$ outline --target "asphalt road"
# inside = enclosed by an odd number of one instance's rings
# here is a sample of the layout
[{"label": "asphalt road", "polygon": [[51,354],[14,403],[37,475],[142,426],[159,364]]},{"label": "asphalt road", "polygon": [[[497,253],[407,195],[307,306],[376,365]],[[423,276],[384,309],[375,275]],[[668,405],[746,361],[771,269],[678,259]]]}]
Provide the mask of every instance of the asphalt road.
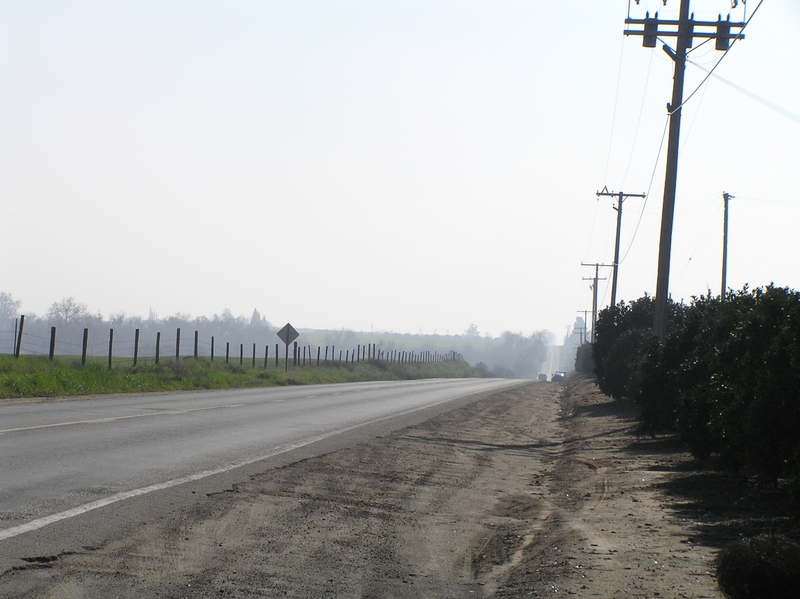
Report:
[{"label": "asphalt road", "polygon": [[520,382],[500,379],[437,379],[405,382],[381,382],[135,396],[121,396],[0,406],[0,546],[34,535],[39,544],[63,530],[64,522],[81,519],[83,528],[92,528],[91,515],[116,505],[116,518],[127,511],[118,507],[127,503],[139,505],[138,511],[147,510],[145,498],[171,488],[221,477],[256,466],[261,468],[269,459],[314,446],[324,450],[326,440],[345,439],[397,429]]}]

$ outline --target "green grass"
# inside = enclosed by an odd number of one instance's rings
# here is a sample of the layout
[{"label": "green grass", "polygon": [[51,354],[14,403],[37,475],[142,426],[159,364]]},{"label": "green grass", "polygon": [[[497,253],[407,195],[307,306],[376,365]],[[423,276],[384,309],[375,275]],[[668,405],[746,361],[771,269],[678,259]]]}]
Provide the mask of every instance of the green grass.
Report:
[{"label": "green grass", "polygon": [[39,357],[20,357],[0,356],[0,399],[35,397],[56,397],[124,393],[161,392],[167,391],[240,388],[385,380],[404,380],[428,378],[471,378],[479,376],[475,369],[463,362],[449,362],[414,364],[387,364],[375,361],[366,361],[344,365],[330,363],[313,366],[290,368],[287,373],[282,362],[277,369],[272,361],[267,369],[261,367],[251,368],[249,362],[242,365],[202,359],[163,360],[159,364],[145,363],[136,366],[115,364],[110,370],[106,361],[92,361],[82,366],[79,360],[61,357],[53,361]]}]

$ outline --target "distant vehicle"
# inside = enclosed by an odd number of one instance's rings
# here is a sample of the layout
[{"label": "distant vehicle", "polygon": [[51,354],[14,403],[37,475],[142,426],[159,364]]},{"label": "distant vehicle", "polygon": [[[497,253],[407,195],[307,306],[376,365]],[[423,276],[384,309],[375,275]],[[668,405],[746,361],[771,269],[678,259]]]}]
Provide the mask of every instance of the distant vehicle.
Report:
[{"label": "distant vehicle", "polygon": [[545,381],[545,383],[548,379],[548,378],[547,374],[541,373],[538,376],[538,380],[541,381]]},{"label": "distant vehicle", "polygon": [[551,381],[554,382],[562,382],[564,381],[566,377],[566,373],[561,371],[556,371],[552,376]]}]

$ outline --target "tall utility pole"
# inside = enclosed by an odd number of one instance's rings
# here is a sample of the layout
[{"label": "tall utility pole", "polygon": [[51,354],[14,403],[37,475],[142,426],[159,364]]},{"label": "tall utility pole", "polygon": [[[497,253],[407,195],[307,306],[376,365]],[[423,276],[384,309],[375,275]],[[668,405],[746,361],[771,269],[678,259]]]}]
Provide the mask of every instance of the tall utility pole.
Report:
[{"label": "tall utility pole", "polygon": [[581,340],[581,344],[586,343],[587,325],[588,317],[588,310],[579,310],[578,313],[584,315],[584,326],[580,330]]},{"label": "tall utility pole", "polygon": [[663,341],[666,335],[666,326],[671,245],[677,178],[678,155],[686,57],[695,37],[716,40],[715,49],[725,51],[729,48],[731,39],[744,39],[743,33],[731,33],[732,27],[741,29],[747,24],[730,22],[730,16],[724,22],[720,16],[717,22],[697,21],[690,17],[690,0],[680,0],[679,20],[658,19],[658,12],[652,19],[648,12],[644,19],[625,19],[626,25],[641,25],[643,29],[625,29],[625,35],[642,35],[644,47],[655,48],[657,37],[677,37],[675,50],[664,44],[663,49],[675,63],[672,99],[667,108],[670,120],[665,183],[663,199],[656,293],[655,298],[653,332],[659,340]]},{"label": "tall utility pole", "polygon": [[728,228],[728,204],[730,199],[735,197],[723,191],[724,210],[723,227],[723,241],[722,264],[721,287],[721,299],[725,299],[727,286],[726,280],[727,274],[727,250]]},{"label": "tall utility pole", "polygon": [[605,278],[599,279],[599,267],[608,267],[613,265],[599,264],[600,263],[590,264],[582,263],[582,266],[595,266],[595,273],[594,277],[587,278],[585,277],[581,280],[589,280],[593,281],[592,286],[593,291],[592,324],[590,342],[594,344],[598,305],[598,286],[597,284],[599,280],[606,280]]},{"label": "tall utility pole", "polygon": [[611,299],[610,304],[612,307],[616,305],[616,298],[618,275],[621,228],[623,200],[629,197],[646,197],[646,194],[629,194],[622,192],[609,192],[606,186],[602,190],[597,192],[598,198],[602,196],[617,196],[618,200],[616,209],[617,213],[616,238],[615,245],[615,251],[613,265],[612,284]]}]

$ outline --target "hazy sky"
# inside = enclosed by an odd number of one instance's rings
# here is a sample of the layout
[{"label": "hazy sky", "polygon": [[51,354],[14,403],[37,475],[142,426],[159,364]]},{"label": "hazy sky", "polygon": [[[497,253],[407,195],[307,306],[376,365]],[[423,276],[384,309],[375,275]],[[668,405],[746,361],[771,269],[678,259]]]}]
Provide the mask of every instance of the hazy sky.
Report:
[{"label": "hazy sky", "polygon": [[[22,312],[42,315],[52,302],[71,295],[97,313],[213,315],[226,309],[249,317],[255,307],[275,325],[458,334],[474,322],[482,333],[552,331],[559,336],[591,302],[588,262],[612,263],[616,213],[611,198],[595,199],[597,189],[651,194],[646,202],[634,197],[625,202],[618,300],[654,293],[664,169],[662,142],[674,64],[662,50],[642,48],[640,37],[624,37],[628,0],[516,1],[98,1],[1,1],[0,6],[0,230],[5,248],[0,264],[0,288],[22,301]],[[731,84],[712,76],[685,105],[670,290],[676,300],[720,288],[723,191],[731,192],[728,282],[734,288],[775,284],[800,288],[800,219],[800,4],[795,0],[766,0],[715,72]],[[677,14],[678,0],[643,0],[629,9],[639,18],[648,9],[668,18]],[[730,0],[693,0],[696,19],[712,19],[731,10]],[[723,54],[698,41],[691,60],[709,69]],[[697,88],[706,72],[688,65],[686,95]],[[601,269],[601,306],[610,299],[610,269]],[[742,1],[731,18],[744,18]],[[759,2],[748,0],[747,17]]]}]

